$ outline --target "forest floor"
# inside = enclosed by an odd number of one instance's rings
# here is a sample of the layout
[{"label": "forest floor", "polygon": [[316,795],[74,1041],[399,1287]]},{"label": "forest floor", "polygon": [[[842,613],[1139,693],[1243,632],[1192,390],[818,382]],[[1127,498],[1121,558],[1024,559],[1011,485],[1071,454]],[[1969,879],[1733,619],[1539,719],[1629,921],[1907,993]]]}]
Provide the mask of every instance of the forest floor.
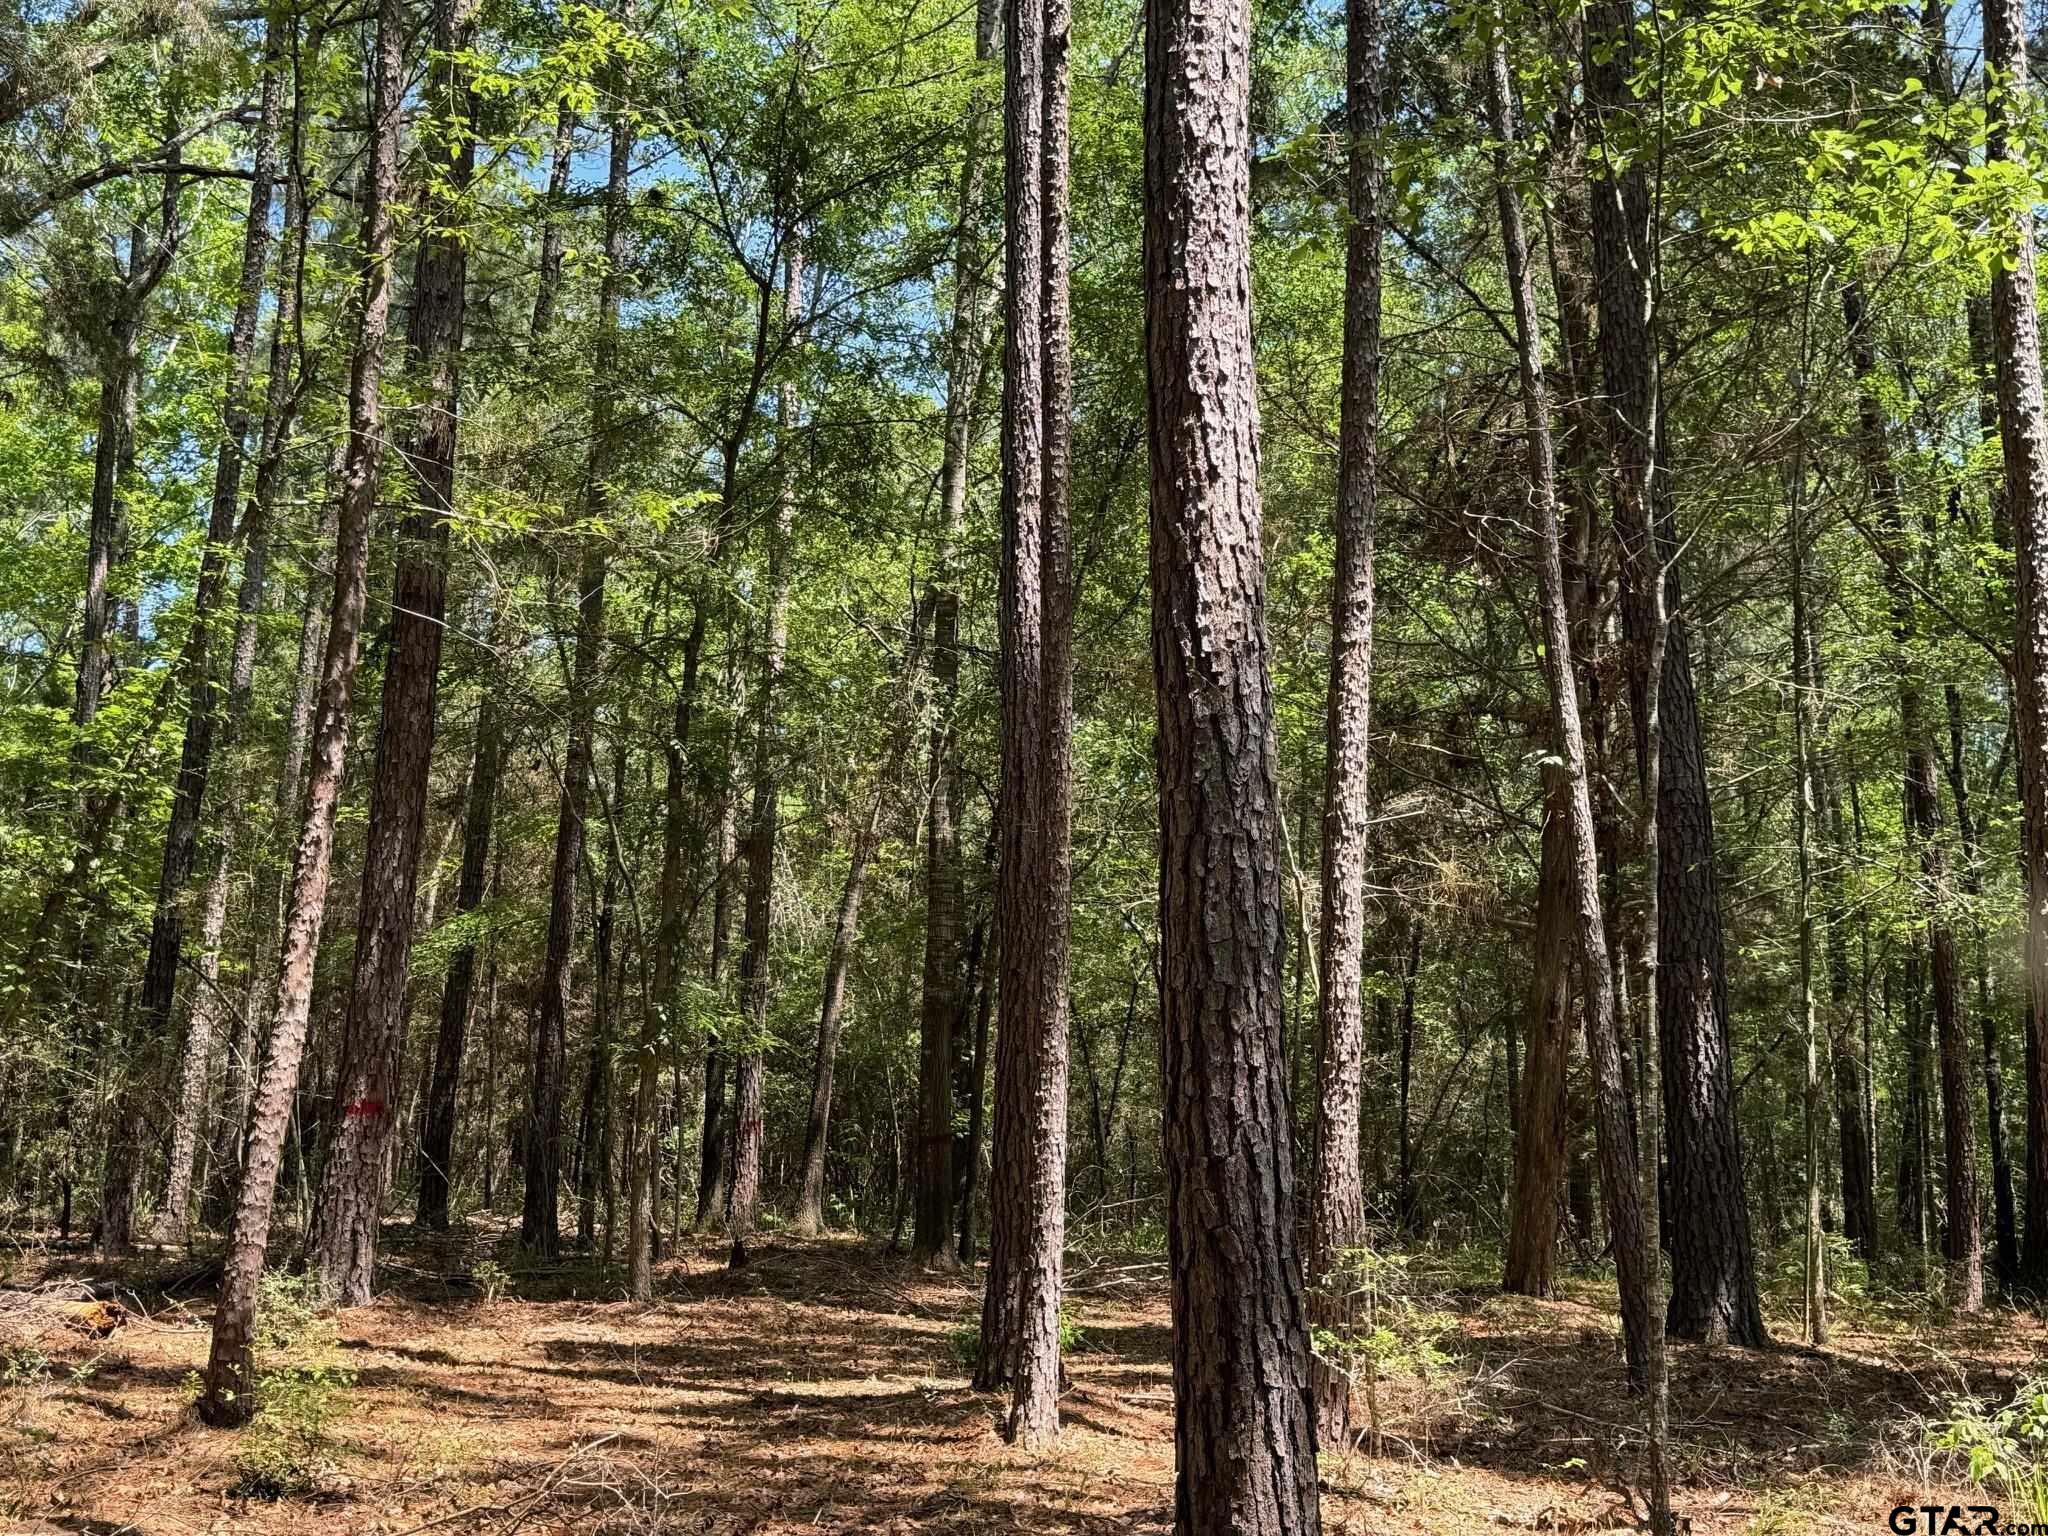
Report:
[{"label": "forest floor", "polygon": [[[1078,1339],[1057,1450],[1013,1452],[997,1434],[998,1400],[969,1391],[958,1351],[972,1336],[978,1293],[961,1277],[932,1276],[852,1240],[766,1241],[749,1269],[728,1275],[708,1242],[664,1266],[653,1306],[603,1299],[617,1288],[593,1264],[528,1271],[495,1233],[427,1240],[391,1227],[376,1302],[321,1323],[308,1410],[274,1444],[313,1484],[293,1498],[253,1497],[247,1434],[206,1429],[190,1411],[192,1376],[206,1358],[209,1298],[151,1291],[190,1259],[168,1255],[118,1271],[132,1318],[101,1340],[65,1325],[29,1341],[0,1332],[0,1535],[360,1532],[370,1536],[653,1533],[1012,1532],[1058,1536],[1171,1529],[1173,1452],[1166,1271],[1156,1256],[1075,1256],[1069,1269]],[[1631,1528],[1620,1494],[1642,1447],[1622,1378],[1612,1295],[1586,1279],[1555,1303],[1505,1298],[1447,1272],[1434,1292],[1409,1275],[1409,1299],[1385,1303],[1389,1366],[1375,1391],[1380,1445],[1323,1457],[1325,1530],[1345,1533],[1444,1533],[1494,1529],[1583,1533]],[[2008,1311],[1969,1326],[1870,1316],[1843,1323],[1827,1352],[1676,1349],[1673,1372],[1680,1510],[1696,1533],[1882,1532],[1897,1503],[1995,1501],[1948,1486],[1929,1456],[1928,1425],[1964,1387],[2001,1400],[2048,1355],[2041,1318]],[[15,1250],[0,1275],[9,1288],[115,1274],[49,1247]]]}]

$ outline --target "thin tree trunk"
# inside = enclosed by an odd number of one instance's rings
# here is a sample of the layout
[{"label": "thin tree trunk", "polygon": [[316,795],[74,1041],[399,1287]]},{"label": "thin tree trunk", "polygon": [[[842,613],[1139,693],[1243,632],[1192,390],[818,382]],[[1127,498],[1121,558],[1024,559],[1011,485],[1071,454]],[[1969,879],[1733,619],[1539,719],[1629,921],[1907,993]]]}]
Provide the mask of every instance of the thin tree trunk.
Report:
[{"label": "thin tree trunk", "polygon": [[433,150],[450,161],[447,183],[427,195],[428,223],[417,250],[408,323],[409,366],[426,387],[418,421],[399,457],[410,473],[411,506],[399,529],[390,630],[356,929],[352,992],[342,1027],[335,1110],[329,1122],[307,1258],[321,1296],[349,1307],[370,1300],[381,1216],[392,1164],[391,1145],[405,1038],[407,983],[417,915],[418,879],[431,779],[447,592],[447,551],[456,477],[466,288],[466,239],[449,227],[474,167],[469,88],[458,58],[473,34],[477,0],[438,0],[433,24],[435,64],[427,92],[438,131]]},{"label": "thin tree trunk", "polygon": [[612,791],[607,808],[607,843],[604,874],[593,935],[593,1026],[576,1151],[576,1179],[578,1206],[577,1247],[587,1251],[594,1245],[600,1186],[609,1183],[609,1175],[601,1173],[611,1141],[611,1062],[613,1023],[613,948],[620,870],[617,819],[623,799],[627,755],[623,735],[614,745]]},{"label": "thin tree trunk", "polygon": [[1871,384],[1877,366],[1871,324],[1860,285],[1852,282],[1843,289],[1844,318],[1858,391],[1858,444],[1886,550],[1884,565],[1891,603],[1894,672],[1898,691],[1907,835],[1918,851],[1937,1036],[1945,1140],[1948,1217],[1944,1246],[1951,1273],[1952,1304],[1969,1314],[1983,1306],[1982,1237],[1976,1185],[1973,1108],[1969,1097],[1968,1048],[1961,1008],[1961,981],[1952,916],[1954,905],[1942,819],[1931,723],[1926,718],[1914,654],[1914,598],[1906,571],[1909,557],[1896,478],[1888,450],[1882,407]]},{"label": "thin tree trunk", "polygon": [[[773,930],[774,869],[784,748],[781,736],[781,686],[787,651],[795,497],[797,402],[795,382],[785,379],[778,389],[777,431],[781,481],[768,550],[768,584],[747,850],[744,937],[739,973],[747,1041],[738,1055],[735,1089],[733,1171],[728,1218],[731,1240],[729,1268],[746,1265],[760,1203],[764,1135],[763,1084],[772,992],[769,964]],[[802,304],[803,250],[800,233],[791,230],[785,241],[783,303],[786,326],[796,332]]]},{"label": "thin tree trunk", "polygon": [[[1488,74],[1493,136],[1500,145],[1496,173],[1499,214],[1515,319],[1520,381],[1538,534],[1544,664],[1566,805],[1565,842],[1584,1007],[1587,1050],[1594,1080],[1600,1185],[1613,1237],[1629,1377],[1639,1387],[1650,1381],[1661,1342],[1661,1319],[1657,1316],[1655,1223],[1646,1223],[1641,1190],[1655,1181],[1641,1172],[1630,1113],[1606,917],[1601,900],[1600,857],[1573,656],[1571,613],[1565,582],[1556,490],[1556,463],[1537,303],[1516,180],[1510,163],[1516,126],[1505,48],[1496,11]],[[1655,638],[1661,653],[1661,625]]]},{"label": "thin tree trunk", "polygon": [[[1299,1260],[1283,1036],[1281,847],[1273,695],[1269,676],[1250,299],[1250,9],[1244,0],[1149,0],[1145,27],[1145,235],[1153,631],[1161,839],[1162,1079],[1172,1287],[1177,1536],[1315,1536],[1320,1529],[1307,1319]],[[1005,950],[1033,935],[1004,926]]]},{"label": "thin tree trunk", "polygon": [[[462,944],[451,957],[443,989],[437,1037],[418,1156],[417,1220],[421,1225],[444,1231],[449,1226],[449,1198],[453,1172],[461,1079],[474,990],[476,947],[473,941]],[[487,680],[479,706],[475,763],[464,817],[463,852],[456,894],[457,919],[475,912],[483,902],[497,789],[505,749],[503,721],[495,690]]]},{"label": "thin tree trunk", "polygon": [[[1363,964],[1368,824],[1368,785],[1380,355],[1380,10],[1378,0],[1348,0],[1346,72],[1347,206],[1344,320],[1330,660],[1328,669],[1317,1009],[1320,1052],[1307,1278],[1311,1322],[1317,1329],[1342,1331],[1354,1321],[1356,1287],[1347,1276],[1347,1256],[1365,1242],[1365,1209],[1359,1134],[1364,1072]],[[1331,1448],[1344,1444],[1350,1425],[1350,1374],[1318,1352],[1311,1363],[1318,1435]]]},{"label": "thin tree trunk", "polygon": [[[987,87],[978,85],[970,102],[959,191],[953,266],[954,303],[947,357],[948,384],[941,469],[941,538],[932,584],[934,639],[926,796],[925,882],[926,914],[920,1021],[919,1091],[920,1125],[911,1255],[922,1263],[948,1268],[956,1262],[954,1210],[954,1035],[960,1008],[960,858],[954,809],[958,798],[955,713],[960,673],[958,559],[965,528],[977,385],[987,344],[985,258],[978,232],[990,103]],[[977,10],[976,60],[986,62],[995,51],[996,11],[986,4]]]},{"label": "thin tree trunk", "polygon": [[[521,1244],[549,1257],[559,1250],[558,1192],[567,1031],[576,937],[576,878],[583,860],[597,684],[602,663],[607,552],[601,532],[586,537],[578,580],[578,611],[569,705],[569,720],[551,885],[550,912],[536,1029],[521,1231]],[[627,263],[628,180],[635,128],[622,79],[614,82],[605,208],[605,266],[599,292],[597,349],[593,360],[592,435],[584,487],[586,523],[601,528],[608,511],[611,470],[619,448],[617,334]]]},{"label": "thin tree trunk", "polygon": [[[1766,1347],[1743,1181],[1728,1023],[1720,896],[1698,708],[1679,580],[1664,439],[1656,321],[1658,227],[1639,153],[1621,171],[1594,184],[1592,220],[1600,315],[1599,344],[1609,410],[1616,530],[1623,554],[1623,609],[1640,765],[1648,762],[1649,637],[1660,602],[1670,624],[1660,688],[1659,858],[1658,1019],[1668,1156],[1671,1269],[1669,1330],[1677,1336]],[[1587,93],[1603,145],[1638,108],[1632,89],[1634,13],[1618,0],[1602,0],[1587,26]]]},{"label": "thin tree trunk", "polygon": [[1812,825],[1818,806],[1814,760],[1819,727],[1819,672],[1807,588],[1808,537],[1805,522],[1806,471],[1802,444],[1796,443],[1789,479],[1789,546],[1791,573],[1791,635],[1793,658],[1793,724],[1797,781],[1793,799],[1798,875],[1797,905],[1799,929],[1799,1010],[1805,1050],[1803,1093],[1805,1157],[1804,1261],[1803,1266],[1804,1336],[1816,1349],[1825,1344],[1828,1333],[1822,1223],[1821,1146],[1825,1120],[1820,1069],[1820,1032],[1814,988],[1815,936]]},{"label": "thin tree trunk", "polygon": [[[251,414],[249,392],[271,237],[270,223],[282,112],[284,58],[282,40],[273,26],[267,27],[258,125],[236,303],[228,335],[228,375],[208,523],[208,541],[195,591],[191,629],[179,665],[190,693],[189,711],[163,855],[140,1006],[145,1058],[168,1037],[183,946],[182,898],[196,858],[202,807],[215,752],[219,687],[211,657],[213,613],[227,585],[229,553],[248,523],[237,516]],[[196,1156],[203,1127],[214,1051],[216,1010],[212,998],[194,998],[180,1067],[164,1200],[158,1210],[155,1236],[159,1242],[178,1242],[185,1236]],[[225,916],[225,885],[221,885],[221,920],[215,923],[211,880],[202,921],[203,954],[212,957],[212,974],[199,977],[203,989],[217,976],[219,932]],[[115,1115],[122,1124],[138,1123],[142,1106],[126,1094]],[[260,592],[263,555],[249,551]],[[134,1169],[110,1165],[110,1175],[132,1177]],[[240,660],[240,628],[229,666]],[[131,1071],[131,1086],[144,1074]],[[223,744],[232,731],[219,729]]]},{"label": "thin tree trunk", "polygon": [[963,1155],[962,1182],[957,1203],[959,1220],[958,1251],[962,1264],[974,1263],[974,1210],[984,1132],[989,1027],[993,1010],[995,972],[999,957],[993,921],[985,918],[970,952],[975,953],[972,1041],[968,1072],[968,1117]]},{"label": "thin tree trunk", "polygon": [[1007,1380],[1014,1390],[1007,1434],[1021,1446],[1047,1444],[1058,1435],[1059,1326],[1064,1238],[1071,801],[1071,542],[1069,533],[1071,356],[1068,286],[1068,0],[1012,0],[1006,43],[1006,273],[1001,598],[1002,784],[999,805],[999,922],[1003,932],[990,1261],[982,1324],[980,1386]]},{"label": "thin tree trunk", "polygon": [[208,1424],[244,1423],[255,1409],[253,1346],[256,1298],[271,1221],[276,1183],[293,1106],[333,852],[335,816],[342,786],[352,692],[365,599],[370,529],[383,449],[379,388],[389,317],[393,227],[404,82],[405,17],[398,0],[380,0],[373,59],[368,166],[364,180],[362,301],[349,390],[349,443],[338,517],[334,597],[323,660],[310,772],[287,905],[273,1025],[259,1075],[200,1410]]}]

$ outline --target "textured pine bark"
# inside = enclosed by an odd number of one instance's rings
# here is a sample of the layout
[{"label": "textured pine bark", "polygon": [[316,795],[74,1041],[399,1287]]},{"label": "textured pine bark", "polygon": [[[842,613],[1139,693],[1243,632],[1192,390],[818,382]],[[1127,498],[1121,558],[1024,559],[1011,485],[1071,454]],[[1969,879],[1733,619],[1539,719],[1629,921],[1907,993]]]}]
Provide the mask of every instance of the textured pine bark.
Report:
[{"label": "textured pine bark", "polygon": [[1257,409],[1250,304],[1250,7],[1242,0],[1150,0],[1145,25],[1145,251],[1151,503],[1152,620],[1161,834],[1162,1073],[1172,1288],[1176,1464],[1175,1531],[1189,1536],[1311,1536],[1320,1529],[1307,1320],[1298,1250],[1283,1036],[1281,850],[1258,473]]},{"label": "textured pine bark", "polygon": [[337,521],[334,588],[311,741],[311,763],[287,902],[271,1032],[260,1067],[199,1412],[212,1425],[242,1424],[254,1410],[252,1350],[256,1300],[302,1053],[333,852],[335,816],[343,783],[352,694],[366,594],[369,544],[383,451],[380,388],[391,301],[390,276],[404,81],[405,15],[399,0],[380,0],[372,65],[371,129],[365,177],[360,311],[349,385],[349,435]]},{"label": "textured pine bark", "polygon": [[1566,1083],[1571,1048],[1572,1012],[1567,988],[1575,912],[1566,847],[1568,809],[1559,774],[1547,793],[1541,847],[1531,979],[1525,1021],[1526,1050],[1516,1109],[1513,1172],[1503,1290],[1544,1299],[1552,1295],[1567,1153]]},{"label": "textured pine bark", "polygon": [[447,183],[426,193],[431,220],[416,253],[407,337],[410,367],[426,386],[417,424],[400,455],[413,490],[398,535],[390,630],[356,928],[352,989],[342,1029],[335,1110],[329,1124],[308,1246],[309,1267],[324,1298],[351,1307],[369,1302],[383,1205],[388,1186],[406,1026],[406,1000],[437,719],[438,687],[447,597],[447,549],[455,486],[466,293],[466,242],[447,227],[475,166],[468,85],[456,58],[474,33],[475,0],[439,0],[433,20],[435,59],[428,91],[436,122],[456,125]]},{"label": "textured pine bark", "polygon": [[1044,1444],[1058,1435],[1059,1323],[1064,1248],[1072,729],[1070,474],[1071,349],[1068,274],[1069,51],[1072,14],[1066,0],[1012,0],[1005,41],[1006,237],[1003,549],[1001,576],[1002,784],[998,815],[998,920],[1007,938],[1002,948],[989,1269],[977,1384],[1013,1386],[1008,1433],[1020,1445]]},{"label": "textured pine bark", "polygon": [[[2028,902],[2026,957],[2029,996],[2025,1058],[2027,1117],[2024,1227],[2021,1258],[2024,1281],[2038,1288],[2048,1284],[2048,403],[2043,397],[2033,210],[2022,205],[2011,212],[2006,257],[1993,273],[1991,303],[2000,428],[2005,474],[2005,508],[2011,517],[2016,555],[2015,718],[2019,745],[2018,774],[2025,812],[2021,841]],[[1986,67],[2004,84],[1992,100],[1992,154],[2012,158],[2031,91],[2024,6],[2016,0],[1987,0],[1983,10]]]},{"label": "textured pine bark", "polygon": [[[1344,1256],[1365,1241],[1365,1211],[1359,1132],[1364,1066],[1363,968],[1368,827],[1368,778],[1380,352],[1381,41],[1379,0],[1348,0],[1346,60],[1347,203],[1345,296],[1330,662],[1327,686],[1318,1011],[1320,1058],[1307,1278],[1312,1322],[1319,1328],[1340,1329],[1351,1323],[1355,1305],[1344,1277]],[[1330,1447],[1342,1445],[1349,1428],[1350,1375],[1317,1354],[1312,1361],[1319,1436]]]},{"label": "textured pine bark", "polygon": [[[1668,1327],[1673,1336],[1766,1346],[1743,1179],[1727,1012],[1726,973],[1712,817],[1665,467],[1659,365],[1652,314],[1655,230],[1644,171],[1636,159],[1592,188],[1592,231],[1600,318],[1599,349],[1608,404],[1616,534],[1623,553],[1623,614],[1639,766],[1650,758],[1645,732],[1649,642],[1660,579],[1670,623],[1660,683],[1659,868],[1657,1010],[1667,1142],[1668,1214],[1672,1260]],[[1636,108],[1632,88],[1634,13],[1624,4],[1602,3],[1588,19],[1586,83],[1599,143]]]}]

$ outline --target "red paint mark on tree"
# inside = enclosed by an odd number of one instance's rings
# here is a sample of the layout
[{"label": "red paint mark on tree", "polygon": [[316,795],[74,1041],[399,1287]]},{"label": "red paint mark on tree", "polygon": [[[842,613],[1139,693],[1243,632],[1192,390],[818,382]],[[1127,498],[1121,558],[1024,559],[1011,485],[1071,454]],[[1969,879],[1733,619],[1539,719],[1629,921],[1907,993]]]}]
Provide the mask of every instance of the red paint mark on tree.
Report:
[{"label": "red paint mark on tree", "polygon": [[386,1113],[386,1106],[383,1101],[374,1099],[362,1099],[349,1104],[344,1111],[344,1118],[349,1119],[364,1117],[377,1117]]}]

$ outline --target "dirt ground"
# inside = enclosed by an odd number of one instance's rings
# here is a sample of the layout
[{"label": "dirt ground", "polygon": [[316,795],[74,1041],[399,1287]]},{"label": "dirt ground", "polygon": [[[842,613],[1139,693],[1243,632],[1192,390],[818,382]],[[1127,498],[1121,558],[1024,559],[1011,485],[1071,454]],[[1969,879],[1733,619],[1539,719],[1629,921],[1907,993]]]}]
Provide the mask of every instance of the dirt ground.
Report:
[{"label": "dirt ground", "polygon": [[[38,1348],[0,1354],[0,1533],[450,1533],[454,1536],[635,1533],[1012,1532],[1057,1536],[1171,1529],[1172,1421],[1165,1269],[1155,1258],[1076,1257],[1070,1275],[1079,1340],[1056,1451],[1014,1453],[997,1434],[998,1401],[970,1391],[955,1352],[978,1312],[975,1290],[848,1240],[770,1241],[749,1270],[728,1276],[708,1245],[665,1267],[654,1305],[627,1304],[597,1266],[528,1272],[487,1234],[424,1243],[391,1228],[380,1300],[334,1316],[326,1354],[352,1376],[312,1463],[318,1486],[295,1498],[250,1497],[239,1435],[205,1428],[189,1411],[191,1377],[206,1357],[209,1295],[167,1298],[150,1288],[187,1261],[169,1256],[123,1273],[131,1319],[103,1340],[66,1328]],[[1434,1340],[1373,1387],[1378,1441],[1323,1459],[1325,1530],[1344,1533],[1468,1532],[1490,1528],[1581,1533],[1630,1528],[1623,1487],[1640,1451],[1611,1308],[1588,1281],[1568,1300],[1540,1303],[1491,1295],[1478,1285],[1431,1295],[1419,1330]],[[1824,1352],[1680,1349],[1673,1355],[1680,1509],[1696,1533],[1883,1532],[1889,1509],[1931,1492],[1923,1420],[1963,1386],[2001,1396],[2048,1352],[2040,1318],[2006,1312],[1965,1328],[1861,1318]],[[106,1272],[49,1249],[18,1251],[4,1273],[11,1288]]]}]

